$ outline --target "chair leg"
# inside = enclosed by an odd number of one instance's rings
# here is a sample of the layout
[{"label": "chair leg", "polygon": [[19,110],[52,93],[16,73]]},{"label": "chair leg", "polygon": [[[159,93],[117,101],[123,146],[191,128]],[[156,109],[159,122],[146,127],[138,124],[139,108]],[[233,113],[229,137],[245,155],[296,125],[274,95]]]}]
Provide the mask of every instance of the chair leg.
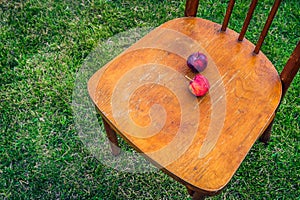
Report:
[{"label": "chair leg", "polygon": [[206,196],[206,195],[200,192],[196,192],[191,189],[190,188],[186,186],[188,193],[192,196],[192,200],[204,200]]},{"label": "chair leg", "polygon": [[105,119],[103,119],[104,127],[106,131],[106,134],[109,140],[111,149],[112,150],[112,154],[115,156],[119,155],[121,151],[121,150],[119,146],[117,136],[115,132],[107,122]]},{"label": "chair leg", "polygon": [[187,190],[190,196],[194,196],[193,195],[195,192],[187,187]]},{"label": "chair leg", "polygon": [[194,192],[193,197],[192,195],[192,200],[204,200],[205,199],[205,195],[201,193],[197,192]]},{"label": "chair leg", "polygon": [[267,144],[269,142],[272,130],[272,125],[273,127],[274,118],[260,137],[259,140],[264,143]]}]

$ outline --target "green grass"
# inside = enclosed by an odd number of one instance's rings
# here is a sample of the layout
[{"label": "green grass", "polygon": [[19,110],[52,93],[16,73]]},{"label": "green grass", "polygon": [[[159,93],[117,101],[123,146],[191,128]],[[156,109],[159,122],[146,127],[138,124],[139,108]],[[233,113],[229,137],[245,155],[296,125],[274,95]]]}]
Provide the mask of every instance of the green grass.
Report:
[{"label": "green grass", "polygon": [[[170,19],[183,16],[184,1],[163,0],[141,1],[136,0],[60,1],[33,0],[17,1],[3,0],[0,4],[0,157],[0,199],[190,199],[183,186],[162,173],[130,174],[110,169],[95,158],[82,143],[74,123],[74,112],[72,108],[72,95],[76,82],[76,77],[89,53],[96,47],[99,41],[104,41],[119,33],[135,27],[155,27]],[[299,199],[300,195],[300,157],[299,115],[300,111],[299,88],[300,77],[298,73],[282,104],[275,121],[271,143],[266,147],[260,143],[256,143],[238,170],[236,174],[222,193],[211,199]],[[276,19],[273,23],[269,34],[262,49],[280,72],[300,37],[300,4],[298,0],[283,1]],[[198,16],[221,23],[227,1],[201,0]],[[253,34],[247,33],[246,37],[255,43],[272,1],[266,0],[260,4],[250,28]],[[239,0],[229,25],[232,29],[239,30],[241,26],[239,18],[244,18],[248,1]]]}]

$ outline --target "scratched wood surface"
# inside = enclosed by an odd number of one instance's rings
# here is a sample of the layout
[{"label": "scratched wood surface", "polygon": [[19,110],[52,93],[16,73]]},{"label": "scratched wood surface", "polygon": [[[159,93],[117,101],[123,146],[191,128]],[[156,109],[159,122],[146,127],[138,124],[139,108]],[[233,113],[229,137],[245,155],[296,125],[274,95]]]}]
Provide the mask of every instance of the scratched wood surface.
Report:
[{"label": "scratched wood surface", "polygon": [[[252,146],[272,119],[281,97],[281,84],[277,71],[263,53],[256,55],[252,53],[255,46],[245,39],[241,42],[237,41],[238,37],[237,33],[229,29],[225,32],[220,32],[221,25],[205,20],[197,18],[179,18],[165,23],[147,35],[94,74],[89,81],[88,86],[90,95],[95,104],[112,127],[136,149],[159,166],[167,173],[177,180],[189,186],[190,189],[212,192],[221,190],[229,181],[245,157]],[[188,80],[184,79],[184,75],[195,76],[186,65],[187,56],[196,51],[200,51],[206,54],[208,58],[208,67],[203,73],[208,79],[211,85],[211,89],[207,95],[201,98],[194,97],[188,90]]]}]

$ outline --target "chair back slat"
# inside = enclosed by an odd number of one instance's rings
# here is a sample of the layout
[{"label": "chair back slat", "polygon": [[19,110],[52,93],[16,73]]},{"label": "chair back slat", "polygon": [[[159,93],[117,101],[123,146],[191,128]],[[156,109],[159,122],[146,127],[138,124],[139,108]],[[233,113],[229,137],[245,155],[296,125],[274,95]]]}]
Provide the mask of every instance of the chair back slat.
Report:
[{"label": "chair back slat", "polygon": [[293,79],[299,70],[300,66],[300,41],[299,41],[296,47],[291,55],[284,68],[280,75],[280,76],[282,83],[283,90],[282,91],[282,98],[283,98]]},{"label": "chair back slat", "polygon": [[199,3],[199,0],[186,0],[185,15],[185,17],[196,17],[198,7]]},{"label": "chair back slat", "polygon": [[254,50],[254,53],[258,54],[265,38],[267,34],[273,20],[277,11],[282,0],[275,0],[274,4],[271,10],[264,27],[261,33],[258,41]]},{"label": "chair back slat", "polygon": [[249,9],[245,20],[241,31],[238,39],[240,41],[242,41],[244,37],[248,27],[253,14],[257,4],[258,0],[252,0],[251,4]]},{"label": "chair back slat", "polygon": [[[293,79],[299,70],[300,64],[300,40],[280,75],[281,80],[283,89],[282,96],[283,98],[285,94]],[[254,49],[254,54],[258,54],[275,16],[282,0],[275,0],[266,22]],[[246,17],[242,28],[238,38],[239,41],[242,41],[248,28],[250,22],[258,2],[258,0],[252,0]],[[186,0],[185,15],[187,17],[196,17],[198,7],[199,3],[199,0]],[[221,31],[226,31],[229,21],[230,17],[232,13],[235,2],[235,0],[230,0],[228,5],[224,19],[222,24]]]},{"label": "chair back slat", "polygon": [[231,14],[235,3],[235,0],[230,0],[229,4],[228,5],[224,19],[222,24],[221,31],[226,31],[226,29],[228,25]]}]

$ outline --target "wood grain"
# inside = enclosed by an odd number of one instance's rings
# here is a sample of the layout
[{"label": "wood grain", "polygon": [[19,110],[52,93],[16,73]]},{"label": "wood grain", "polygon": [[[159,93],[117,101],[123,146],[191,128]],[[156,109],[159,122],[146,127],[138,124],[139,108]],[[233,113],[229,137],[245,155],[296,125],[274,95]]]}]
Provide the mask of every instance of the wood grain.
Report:
[{"label": "wood grain", "polygon": [[[214,194],[222,189],[229,181],[243,160],[254,143],[267,127],[272,120],[276,109],[280,101],[282,88],[279,76],[273,65],[263,53],[256,55],[252,53],[255,46],[245,39],[241,42],[236,41],[239,34],[229,29],[225,32],[220,31],[221,25],[205,20],[197,18],[179,18],[165,23],[151,32],[96,73],[90,80],[88,84],[90,96],[102,114],[110,123],[114,130],[129,142],[137,151],[145,153],[146,157],[175,179],[187,185],[189,189],[199,193]],[[197,98],[190,94],[187,87],[189,82],[184,78],[185,74],[193,78],[193,74],[186,65],[187,56],[194,51],[204,52],[209,57],[209,65],[203,73],[208,79],[212,86],[208,94],[202,98]],[[185,112],[190,109],[191,115]]]}]

